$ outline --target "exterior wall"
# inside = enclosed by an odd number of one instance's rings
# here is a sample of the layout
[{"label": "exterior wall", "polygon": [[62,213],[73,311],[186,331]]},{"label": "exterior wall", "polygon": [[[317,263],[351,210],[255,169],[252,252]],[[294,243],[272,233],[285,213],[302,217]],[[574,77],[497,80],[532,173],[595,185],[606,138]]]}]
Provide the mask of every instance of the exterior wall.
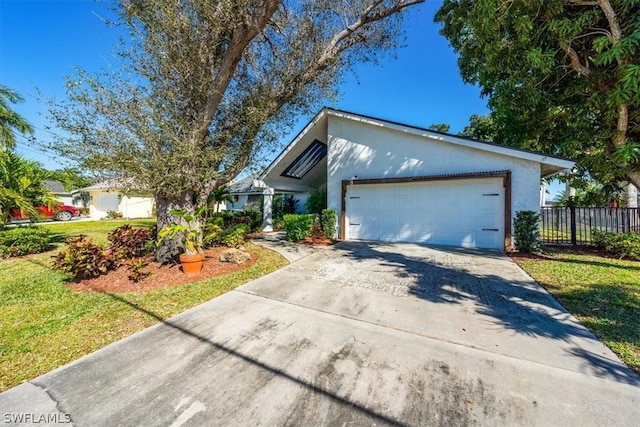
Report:
[{"label": "exterior wall", "polygon": [[73,198],[70,194],[66,193],[57,193],[55,194],[60,203],[64,205],[69,205],[73,206]]},{"label": "exterior wall", "polygon": [[115,210],[122,213],[125,218],[146,218],[151,217],[153,213],[154,199],[150,197],[130,197],[118,192],[92,191],[90,194],[89,210],[91,219],[101,219],[106,217],[108,210]]},{"label": "exterior wall", "polygon": [[248,195],[244,194],[240,194],[242,195],[237,195],[238,199],[235,203],[233,203],[227,202],[227,210],[231,210],[232,209],[236,210],[240,209],[240,210],[244,209],[244,207],[248,202]]},{"label": "exterior wall", "polygon": [[118,211],[122,213],[125,218],[148,218],[153,215],[154,199],[149,197],[131,197],[120,194],[120,200],[118,208]]},{"label": "exterior wall", "polygon": [[374,126],[331,116],[328,123],[328,160],[327,185],[328,209],[334,209],[341,217],[341,180],[351,180],[356,174],[359,179],[420,176],[510,170],[512,174],[512,222],[517,211],[524,210],[539,211],[540,173],[540,164],[533,161],[517,159],[508,156],[487,152],[406,133],[379,126]]}]

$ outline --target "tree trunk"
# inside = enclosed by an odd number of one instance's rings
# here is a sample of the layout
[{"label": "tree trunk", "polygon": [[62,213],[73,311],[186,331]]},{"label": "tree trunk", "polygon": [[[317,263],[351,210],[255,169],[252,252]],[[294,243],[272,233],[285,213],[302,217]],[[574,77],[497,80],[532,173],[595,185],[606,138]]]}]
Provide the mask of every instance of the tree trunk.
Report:
[{"label": "tree trunk", "polygon": [[[189,214],[193,214],[197,207],[193,204],[194,197],[193,192],[187,192],[172,198],[162,195],[156,194],[157,229],[160,231],[167,226],[174,222],[180,223],[181,222],[187,225],[181,218],[172,216],[170,212],[175,209],[179,209],[183,210]],[[158,262],[167,263],[176,262],[180,254],[184,252],[184,236],[180,233],[171,238],[167,237],[157,246],[155,257]],[[202,229],[201,219],[194,219],[191,225],[195,228]]]}]

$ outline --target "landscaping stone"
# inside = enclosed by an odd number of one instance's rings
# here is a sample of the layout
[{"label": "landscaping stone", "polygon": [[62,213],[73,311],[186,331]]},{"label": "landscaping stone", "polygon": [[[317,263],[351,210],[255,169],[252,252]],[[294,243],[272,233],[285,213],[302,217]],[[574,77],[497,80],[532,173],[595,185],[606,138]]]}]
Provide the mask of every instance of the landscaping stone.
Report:
[{"label": "landscaping stone", "polygon": [[231,248],[224,251],[220,254],[219,260],[222,262],[229,262],[237,264],[242,264],[250,260],[251,257],[249,253],[233,248]]}]

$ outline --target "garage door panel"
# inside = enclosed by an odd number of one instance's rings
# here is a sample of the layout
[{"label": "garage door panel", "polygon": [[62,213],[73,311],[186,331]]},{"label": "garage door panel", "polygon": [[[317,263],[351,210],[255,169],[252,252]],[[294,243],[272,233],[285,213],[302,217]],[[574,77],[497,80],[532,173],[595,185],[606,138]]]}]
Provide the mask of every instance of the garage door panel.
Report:
[{"label": "garage door panel", "polygon": [[348,187],[347,208],[348,226],[347,235],[348,239],[418,242],[474,248],[503,248],[504,236],[504,191],[501,178],[394,184],[364,185],[357,185]]}]

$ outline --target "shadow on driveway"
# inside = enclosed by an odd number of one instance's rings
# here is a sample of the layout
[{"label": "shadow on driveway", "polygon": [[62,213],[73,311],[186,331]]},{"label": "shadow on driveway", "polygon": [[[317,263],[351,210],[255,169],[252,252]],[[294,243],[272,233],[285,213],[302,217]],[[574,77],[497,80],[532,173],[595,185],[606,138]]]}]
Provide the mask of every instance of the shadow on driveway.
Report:
[{"label": "shadow on driveway", "polygon": [[[516,333],[534,337],[542,337],[571,343],[573,338],[598,341],[595,336],[578,322],[554,299],[540,286],[527,276],[501,252],[486,250],[472,250],[444,247],[426,246],[402,246],[402,251],[398,250],[400,246],[378,242],[364,242],[344,241],[335,247],[352,262],[361,263],[374,261],[372,275],[376,274],[375,268],[379,268],[401,281],[410,283],[407,292],[418,298],[432,303],[464,306],[465,311],[472,310],[491,319],[499,329],[506,328]],[[616,360],[607,358],[576,346],[564,351],[583,360],[594,374],[630,384],[640,385],[640,376]],[[509,270],[513,270],[521,276],[516,278],[513,274],[504,274]],[[492,260],[485,264],[482,260]]]}]

